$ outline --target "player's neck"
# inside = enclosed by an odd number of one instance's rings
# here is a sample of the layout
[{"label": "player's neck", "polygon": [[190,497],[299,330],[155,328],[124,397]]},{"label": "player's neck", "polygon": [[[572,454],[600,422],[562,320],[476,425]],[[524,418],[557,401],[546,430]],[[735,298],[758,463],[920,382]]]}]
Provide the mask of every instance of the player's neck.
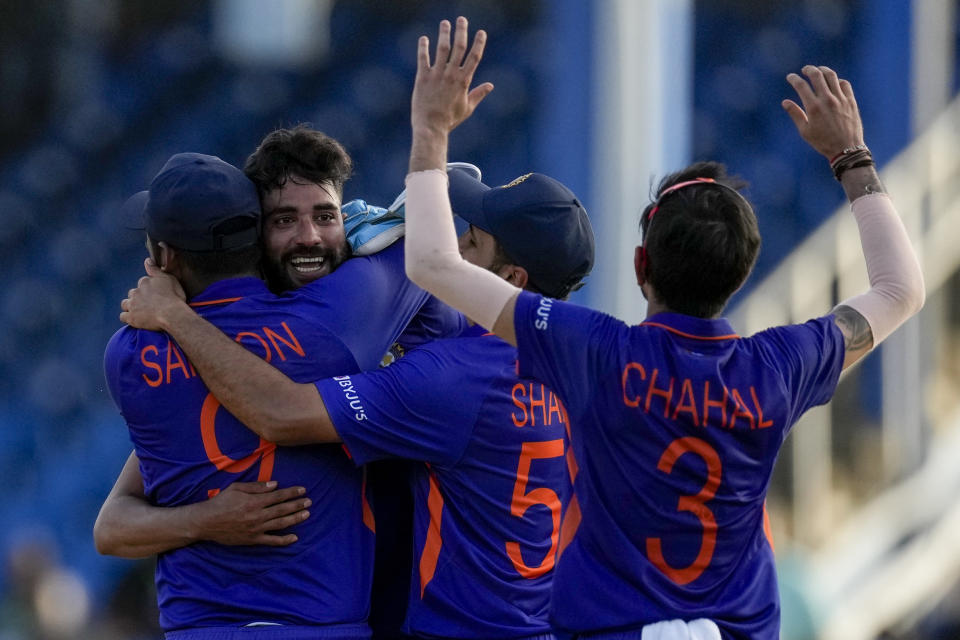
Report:
[{"label": "player's neck", "polygon": [[214,283],[225,280],[244,277],[260,277],[254,273],[239,273],[227,276],[214,276],[200,277],[193,274],[185,274],[178,278],[183,288],[188,300],[198,295]]}]

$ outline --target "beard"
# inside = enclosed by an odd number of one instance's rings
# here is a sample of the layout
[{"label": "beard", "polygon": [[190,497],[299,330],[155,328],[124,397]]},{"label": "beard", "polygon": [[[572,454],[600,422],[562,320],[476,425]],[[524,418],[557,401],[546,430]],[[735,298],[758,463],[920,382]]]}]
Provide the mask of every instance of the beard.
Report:
[{"label": "beard", "polygon": [[[331,273],[351,255],[350,245],[345,242],[341,246],[332,248],[311,247],[294,249],[283,253],[280,257],[264,256],[262,263],[264,276],[272,292],[277,293],[294,290]],[[323,261],[318,263],[317,258]]]}]

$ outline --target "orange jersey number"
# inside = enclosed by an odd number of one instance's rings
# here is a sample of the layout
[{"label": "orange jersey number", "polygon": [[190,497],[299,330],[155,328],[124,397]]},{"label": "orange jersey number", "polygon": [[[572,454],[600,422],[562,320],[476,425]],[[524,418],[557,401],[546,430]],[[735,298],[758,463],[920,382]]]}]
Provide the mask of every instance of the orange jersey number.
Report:
[{"label": "orange jersey number", "polygon": [[506,551],[514,567],[521,576],[530,579],[540,576],[553,568],[558,543],[561,517],[561,503],[556,491],[543,487],[526,491],[531,463],[535,459],[557,458],[564,456],[564,443],[562,439],[523,443],[518,465],[516,478],[511,505],[511,515],[522,518],[531,506],[539,504],[549,508],[552,516],[553,526],[551,537],[551,547],[546,556],[538,566],[530,567],[524,562],[518,541],[506,541]]},{"label": "orange jersey number", "polygon": [[647,554],[651,562],[674,582],[680,585],[685,585],[698,578],[710,564],[716,546],[717,524],[713,513],[705,504],[715,496],[721,481],[722,463],[715,449],[702,439],[691,437],[684,437],[673,441],[661,456],[657,468],[664,473],[670,474],[676,461],[687,452],[698,456],[705,462],[707,469],[707,480],[698,494],[691,496],[679,496],[677,510],[690,512],[698,518],[703,529],[700,549],[693,563],[686,567],[678,569],[670,565],[663,556],[661,538],[647,538],[646,545]]},{"label": "orange jersey number", "polygon": [[[239,460],[231,458],[220,450],[216,436],[216,415],[221,406],[219,402],[213,395],[208,393],[201,408],[201,432],[204,449],[209,460],[219,470],[231,473],[241,473],[247,469],[256,462],[260,462],[257,481],[266,481],[271,479],[274,464],[276,445],[261,438],[256,449],[250,454]],[[210,498],[220,491],[215,489],[208,492]]]}]

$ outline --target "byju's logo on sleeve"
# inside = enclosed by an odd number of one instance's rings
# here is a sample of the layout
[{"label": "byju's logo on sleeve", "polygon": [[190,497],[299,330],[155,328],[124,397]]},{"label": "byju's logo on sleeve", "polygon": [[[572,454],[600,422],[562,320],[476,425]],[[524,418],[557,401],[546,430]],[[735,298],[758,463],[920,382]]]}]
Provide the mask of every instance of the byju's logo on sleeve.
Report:
[{"label": "byju's logo on sleeve", "polygon": [[333,379],[337,381],[349,405],[355,412],[354,416],[357,421],[362,421],[367,419],[367,415],[351,380],[350,376],[335,376]]},{"label": "byju's logo on sleeve", "polygon": [[536,316],[534,324],[535,328],[542,331],[546,330],[548,327],[548,320],[555,299],[542,297],[536,312]]}]

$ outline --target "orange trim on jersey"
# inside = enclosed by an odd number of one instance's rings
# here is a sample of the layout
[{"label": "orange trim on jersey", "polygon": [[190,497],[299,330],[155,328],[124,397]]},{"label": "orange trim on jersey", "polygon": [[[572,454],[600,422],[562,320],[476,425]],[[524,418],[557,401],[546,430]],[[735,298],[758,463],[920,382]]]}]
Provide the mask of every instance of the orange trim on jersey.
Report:
[{"label": "orange trim on jersey", "polygon": [[578,529],[581,522],[581,513],[577,496],[573,495],[569,502],[561,524],[559,544],[557,554],[558,559],[561,557],[565,549],[573,539]]},{"label": "orange trim on jersey", "polygon": [[428,509],[430,517],[426,539],[419,563],[420,589],[420,596],[422,600],[427,585],[434,576],[442,545],[441,528],[441,523],[444,500],[434,473],[430,470],[429,477],[430,487],[428,497]]},{"label": "orange trim on jersey", "polygon": [[766,507],[766,501],[764,501],[763,510],[763,526],[765,535],[769,544],[770,544],[771,550],[775,551],[775,547],[773,537],[771,524],[769,514]]},{"label": "orange trim on jersey", "polygon": [[712,341],[716,341],[734,339],[738,339],[740,336],[736,334],[732,334],[720,336],[700,336],[684,332],[664,324],[653,322],[644,322],[639,326],[652,326],[664,329],[683,337],[700,340]]},{"label": "orange trim on jersey", "polygon": [[367,469],[364,465],[362,472],[362,483],[361,490],[363,522],[365,526],[375,534],[376,532],[375,518],[367,498],[366,490],[367,488]]},{"label": "orange trim on jersey", "polygon": [[565,549],[574,538],[582,519],[578,499],[573,488],[573,484],[579,472],[579,467],[574,455],[572,444],[571,425],[568,413],[561,401],[560,406],[569,444],[565,456],[571,484],[571,497],[561,523],[559,543],[557,553],[557,560],[561,557]]},{"label": "orange trim on jersey", "polygon": [[235,297],[233,298],[229,298],[207,301],[197,302],[193,302],[189,303],[189,306],[194,307],[199,307],[212,305],[219,304],[223,304],[235,302],[242,299],[242,297]]}]

